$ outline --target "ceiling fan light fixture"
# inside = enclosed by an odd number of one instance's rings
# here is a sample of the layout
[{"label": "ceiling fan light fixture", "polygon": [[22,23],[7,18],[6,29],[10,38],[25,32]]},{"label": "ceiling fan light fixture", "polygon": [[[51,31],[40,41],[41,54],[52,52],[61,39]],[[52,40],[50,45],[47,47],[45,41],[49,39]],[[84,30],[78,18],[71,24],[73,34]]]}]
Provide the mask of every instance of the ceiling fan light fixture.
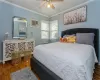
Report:
[{"label": "ceiling fan light fixture", "polygon": [[51,8],[51,4],[49,2],[47,5],[47,8]]},{"label": "ceiling fan light fixture", "polygon": [[55,9],[55,7],[52,2],[60,2],[65,0],[39,0],[42,1],[41,6],[40,4],[40,8],[44,6],[44,7],[48,8]]}]

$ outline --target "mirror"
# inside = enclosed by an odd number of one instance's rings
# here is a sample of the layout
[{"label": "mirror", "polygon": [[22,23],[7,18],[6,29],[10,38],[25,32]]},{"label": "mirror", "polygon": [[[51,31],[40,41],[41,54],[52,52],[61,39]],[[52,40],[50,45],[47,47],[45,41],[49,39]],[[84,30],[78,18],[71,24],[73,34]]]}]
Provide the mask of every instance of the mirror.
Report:
[{"label": "mirror", "polygon": [[27,20],[25,18],[17,17],[13,17],[13,35],[12,33],[13,37],[14,38],[27,38]]}]

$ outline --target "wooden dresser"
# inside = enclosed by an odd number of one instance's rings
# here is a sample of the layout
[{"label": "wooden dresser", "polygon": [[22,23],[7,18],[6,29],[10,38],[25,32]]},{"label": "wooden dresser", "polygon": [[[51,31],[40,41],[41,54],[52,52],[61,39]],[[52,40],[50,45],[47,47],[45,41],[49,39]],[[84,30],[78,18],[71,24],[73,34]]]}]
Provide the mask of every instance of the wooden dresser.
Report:
[{"label": "wooden dresser", "polygon": [[[3,58],[2,62],[5,63],[5,61],[12,60],[12,53],[16,51],[18,52],[18,51],[22,52],[21,51],[25,52],[23,51],[27,51],[27,50],[32,52],[32,54],[34,49],[35,43],[35,41],[33,40],[6,40],[4,41],[3,42]],[[21,54],[22,57],[25,55]]]}]

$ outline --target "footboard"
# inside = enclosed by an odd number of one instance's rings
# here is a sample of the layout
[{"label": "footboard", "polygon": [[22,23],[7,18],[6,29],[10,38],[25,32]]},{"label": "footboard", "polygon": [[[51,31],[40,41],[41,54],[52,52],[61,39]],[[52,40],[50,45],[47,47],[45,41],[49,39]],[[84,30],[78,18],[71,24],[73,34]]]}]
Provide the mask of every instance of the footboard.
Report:
[{"label": "footboard", "polygon": [[39,76],[40,80],[64,80],[59,77],[54,73],[47,68],[33,57],[32,59],[31,57],[31,68],[33,72],[34,72]]}]

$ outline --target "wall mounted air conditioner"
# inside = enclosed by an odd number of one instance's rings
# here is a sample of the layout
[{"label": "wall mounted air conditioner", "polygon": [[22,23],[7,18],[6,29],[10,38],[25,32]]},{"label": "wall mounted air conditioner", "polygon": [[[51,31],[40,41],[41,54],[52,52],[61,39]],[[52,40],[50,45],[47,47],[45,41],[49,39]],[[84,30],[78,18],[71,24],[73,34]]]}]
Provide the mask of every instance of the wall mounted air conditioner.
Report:
[{"label": "wall mounted air conditioner", "polygon": [[31,20],[31,26],[37,26],[38,25],[38,21],[35,20]]}]

